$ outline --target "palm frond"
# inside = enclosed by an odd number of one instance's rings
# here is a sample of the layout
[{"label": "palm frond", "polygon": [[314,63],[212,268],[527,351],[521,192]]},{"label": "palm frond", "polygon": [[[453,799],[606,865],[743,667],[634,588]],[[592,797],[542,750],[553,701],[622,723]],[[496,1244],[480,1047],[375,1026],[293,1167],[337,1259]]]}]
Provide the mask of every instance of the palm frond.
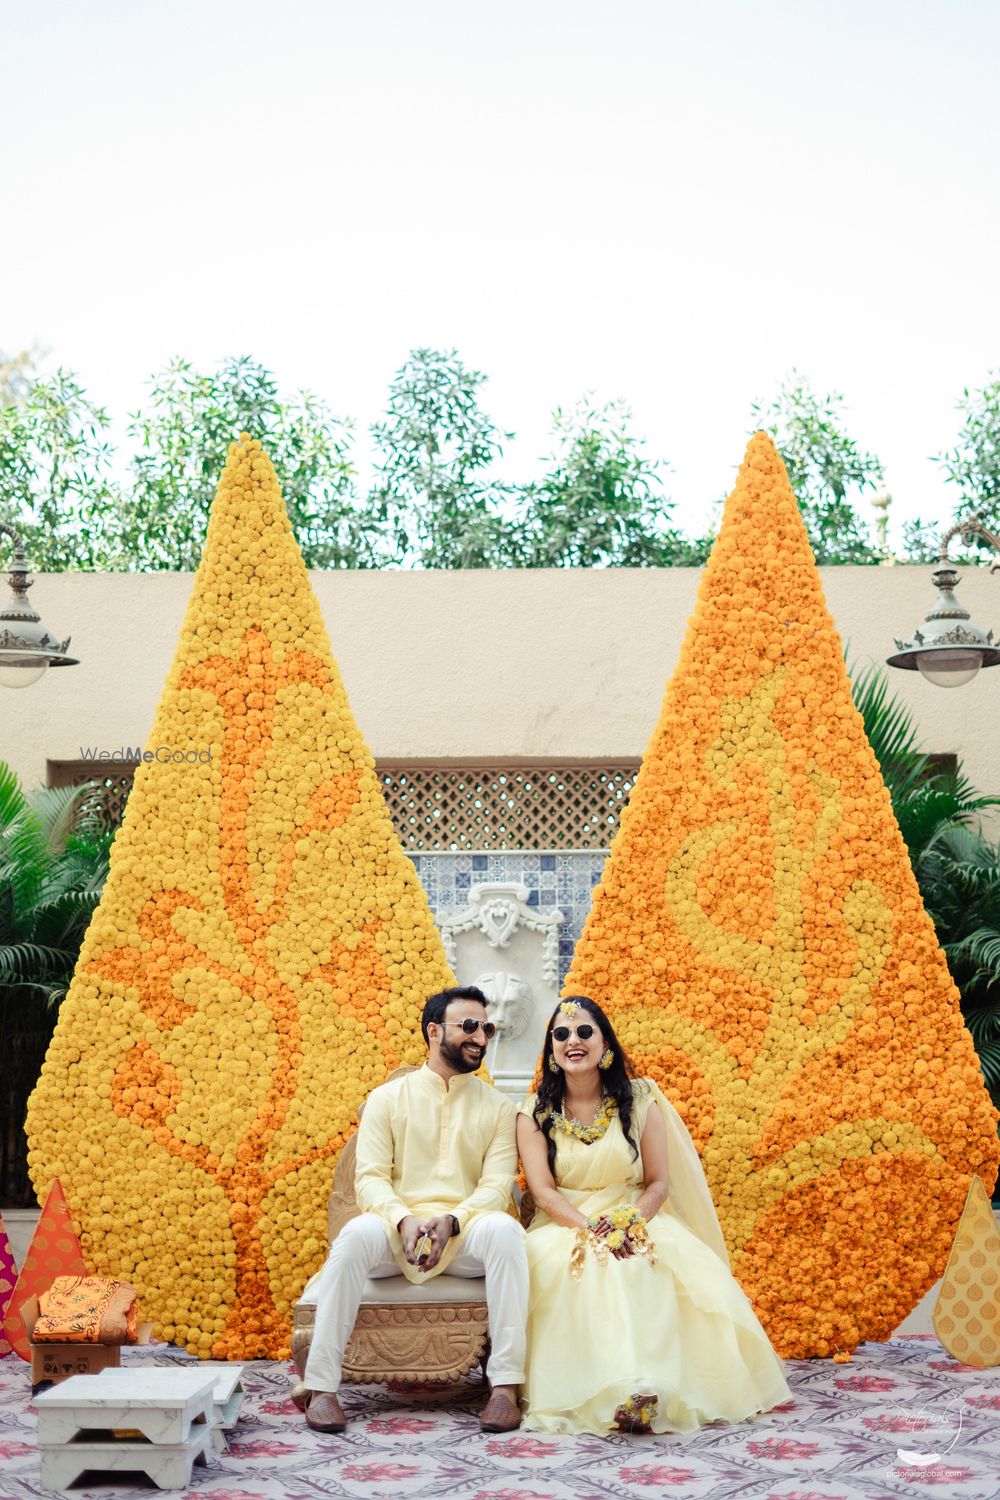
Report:
[{"label": "palm frond", "polygon": [[10,885],[13,893],[15,911],[21,913],[33,906],[52,862],[45,829],[36,812],[26,804],[4,829],[0,838],[0,882]]},{"label": "palm frond", "polygon": [[965,1018],[967,1027],[977,1048],[994,1040],[1000,1041],[1000,1007],[985,1007],[970,1012]]},{"label": "palm frond", "polygon": [[978,1050],[979,1060],[985,1081],[991,1091],[1000,1089],[1000,1040],[986,1043]]},{"label": "palm frond", "polygon": [[11,767],[0,760],[0,837],[2,837],[3,830],[16,818],[26,805],[26,800],[17,776]]},{"label": "palm frond", "polygon": [[861,665],[848,664],[854,702],[863,720],[865,731],[894,804],[912,794],[927,776],[928,758],[920,749],[916,727],[908,708],[891,693],[885,670],[872,660]]},{"label": "palm frond", "polygon": [[18,985],[56,978],[72,971],[75,960],[64,949],[28,942],[0,945],[0,984]]},{"label": "palm frond", "polygon": [[1000,931],[993,928],[981,927],[956,941],[944,945],[944,950],[949,960],[965,960],[975,967],[971,982],[984,981],[986,990],[1000,985]]},{"label": "palm frond", "polygon": [[[934,849],[949,859],[954,865],[986,873],[1000,873],[1000,848],[988,841],[976,827],[953,824],[949,827],[942,829],[934,841]],[[996,799],[983,799],[992,802]]]},{"label": "palm frond", "polygon": [[76,949],[100,900],[100,891],[67,890],[38,901],[32,913],[32,938],[41,945]]},{"label": "palm frond", "polygon": [[60,787],[44,787],[36,789],[30,796],[29,803],[44,828],[49,849],[54,853],[62,849],[73,830],[76,807],[80,797],[81,788],[74,786]]},{"label": "palm frond", "polygon": [[986,866],[997,859],[979,830],[981,814],[1000,806],[1000,800],[991,796],[974,796],[960,800],[946,780],[927,784],[919,789],[896,809],[900,827],[919,878],[921,862],[941,852],[957,864]]},{"label": "palm frond", "polygon": [[[22,1039],[35,1032],[50,1039],[54,1017],[52,1012],[57,1010],[68,992],[71,975],[60,979],[41,979],[20,981],[16,986],[10,986],[7,991],[19,1004],[19,1011],[22,1016],[30,1016],[27,1028],[23,1022],[17,1030],[18,1039]],[[44,1027],[44,1031],[40,1029],[39,1022]],[[0,986],[0,995],[4,992]]]}]

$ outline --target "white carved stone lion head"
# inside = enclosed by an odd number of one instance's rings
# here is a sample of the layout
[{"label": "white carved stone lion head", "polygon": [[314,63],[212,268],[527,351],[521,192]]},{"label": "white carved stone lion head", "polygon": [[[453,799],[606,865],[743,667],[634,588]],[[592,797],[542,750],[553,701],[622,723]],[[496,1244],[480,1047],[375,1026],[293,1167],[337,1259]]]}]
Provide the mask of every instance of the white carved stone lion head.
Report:
[{"label": "white carved stone lion head", "polygon": [[482,975],[474,982],[486,995],[489,1002],[489,1015],[496,1025],[498,1038],[513,1040],[522,1035],[528,1027],[532,1013],[532,997],[530,988],[518,975],[505,971],[499,971]]}]

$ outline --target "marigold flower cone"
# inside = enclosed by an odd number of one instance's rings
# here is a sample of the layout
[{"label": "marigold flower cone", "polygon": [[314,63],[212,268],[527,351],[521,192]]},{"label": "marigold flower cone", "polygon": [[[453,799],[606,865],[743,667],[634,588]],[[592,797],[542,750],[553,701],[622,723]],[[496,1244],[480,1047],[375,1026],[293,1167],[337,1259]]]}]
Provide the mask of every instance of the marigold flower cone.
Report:
[{"label": "marigold flower cone", "polygon": [[90,925],[28,1113],[31,1175],[40,1196],[57,1174],[65,1186],[93,1271],[132,1281],[157,1335],[207,1358],[277,1357],[287,1352],[291,1307],[326,1250],[326,1204],[337,1155],[356,1123],[358,1105],[393,1067],[422,1058],[419,1018],[425,995],[453,981],[425,895],[394,831],[369,752],[353,717],[273,469],[259,442],[244,437],[230,448],[175,656],[113,850],[106,888]]},{"label": "marigold flower cone", "polygon": [[750,443],[700,587],[679,659],[563,990],[592,996],[607,1008],[638,1070],[658,1081],[680,1110],[699,1149],[737,1276],[780,1355],[822,1356],[888,1337],[942,1272],[973,1175],[992,1187],[1000,1158],[997,1121],[943,954],[922,901],[879,769],[852,699],[842,651],[785,469],[769,437],[759,432]]}]

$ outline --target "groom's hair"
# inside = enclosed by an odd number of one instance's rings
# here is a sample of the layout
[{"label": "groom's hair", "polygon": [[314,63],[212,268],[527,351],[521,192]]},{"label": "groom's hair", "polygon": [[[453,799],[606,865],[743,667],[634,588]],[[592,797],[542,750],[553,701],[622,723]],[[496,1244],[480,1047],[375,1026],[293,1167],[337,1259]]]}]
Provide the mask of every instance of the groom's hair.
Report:
[{"label": "groom's hair", "polygon": [[429,1043],[428,1028],[430,1023],[443,1024],[448,1006],[452,1001],[467,1000],[479,1003],[486,1007],[488,1003],[487,998],[483,991],[475,986],[460,986],[450,988],[436,993],[429,997],[425,1003],[421,1019],[421,1029],[425,1043]]}]

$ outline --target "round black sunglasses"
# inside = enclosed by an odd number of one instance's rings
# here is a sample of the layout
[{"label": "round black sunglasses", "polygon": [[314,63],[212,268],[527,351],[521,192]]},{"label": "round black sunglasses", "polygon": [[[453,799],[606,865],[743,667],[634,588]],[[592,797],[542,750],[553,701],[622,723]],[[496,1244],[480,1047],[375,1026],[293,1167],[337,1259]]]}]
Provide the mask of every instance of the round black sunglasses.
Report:
[{"label": "round black sunglasses", "polygon": [[[560,1025],[553,1028],[552,1033],[553,1039],[561,1043],[567,1041],[573,1033],[569,1027]],[[595,1027],[588,1023],[583,1023],[576,1029],[576,1035],[579,1040],[585,1041],[591,1038],[595,1032]]]}]

